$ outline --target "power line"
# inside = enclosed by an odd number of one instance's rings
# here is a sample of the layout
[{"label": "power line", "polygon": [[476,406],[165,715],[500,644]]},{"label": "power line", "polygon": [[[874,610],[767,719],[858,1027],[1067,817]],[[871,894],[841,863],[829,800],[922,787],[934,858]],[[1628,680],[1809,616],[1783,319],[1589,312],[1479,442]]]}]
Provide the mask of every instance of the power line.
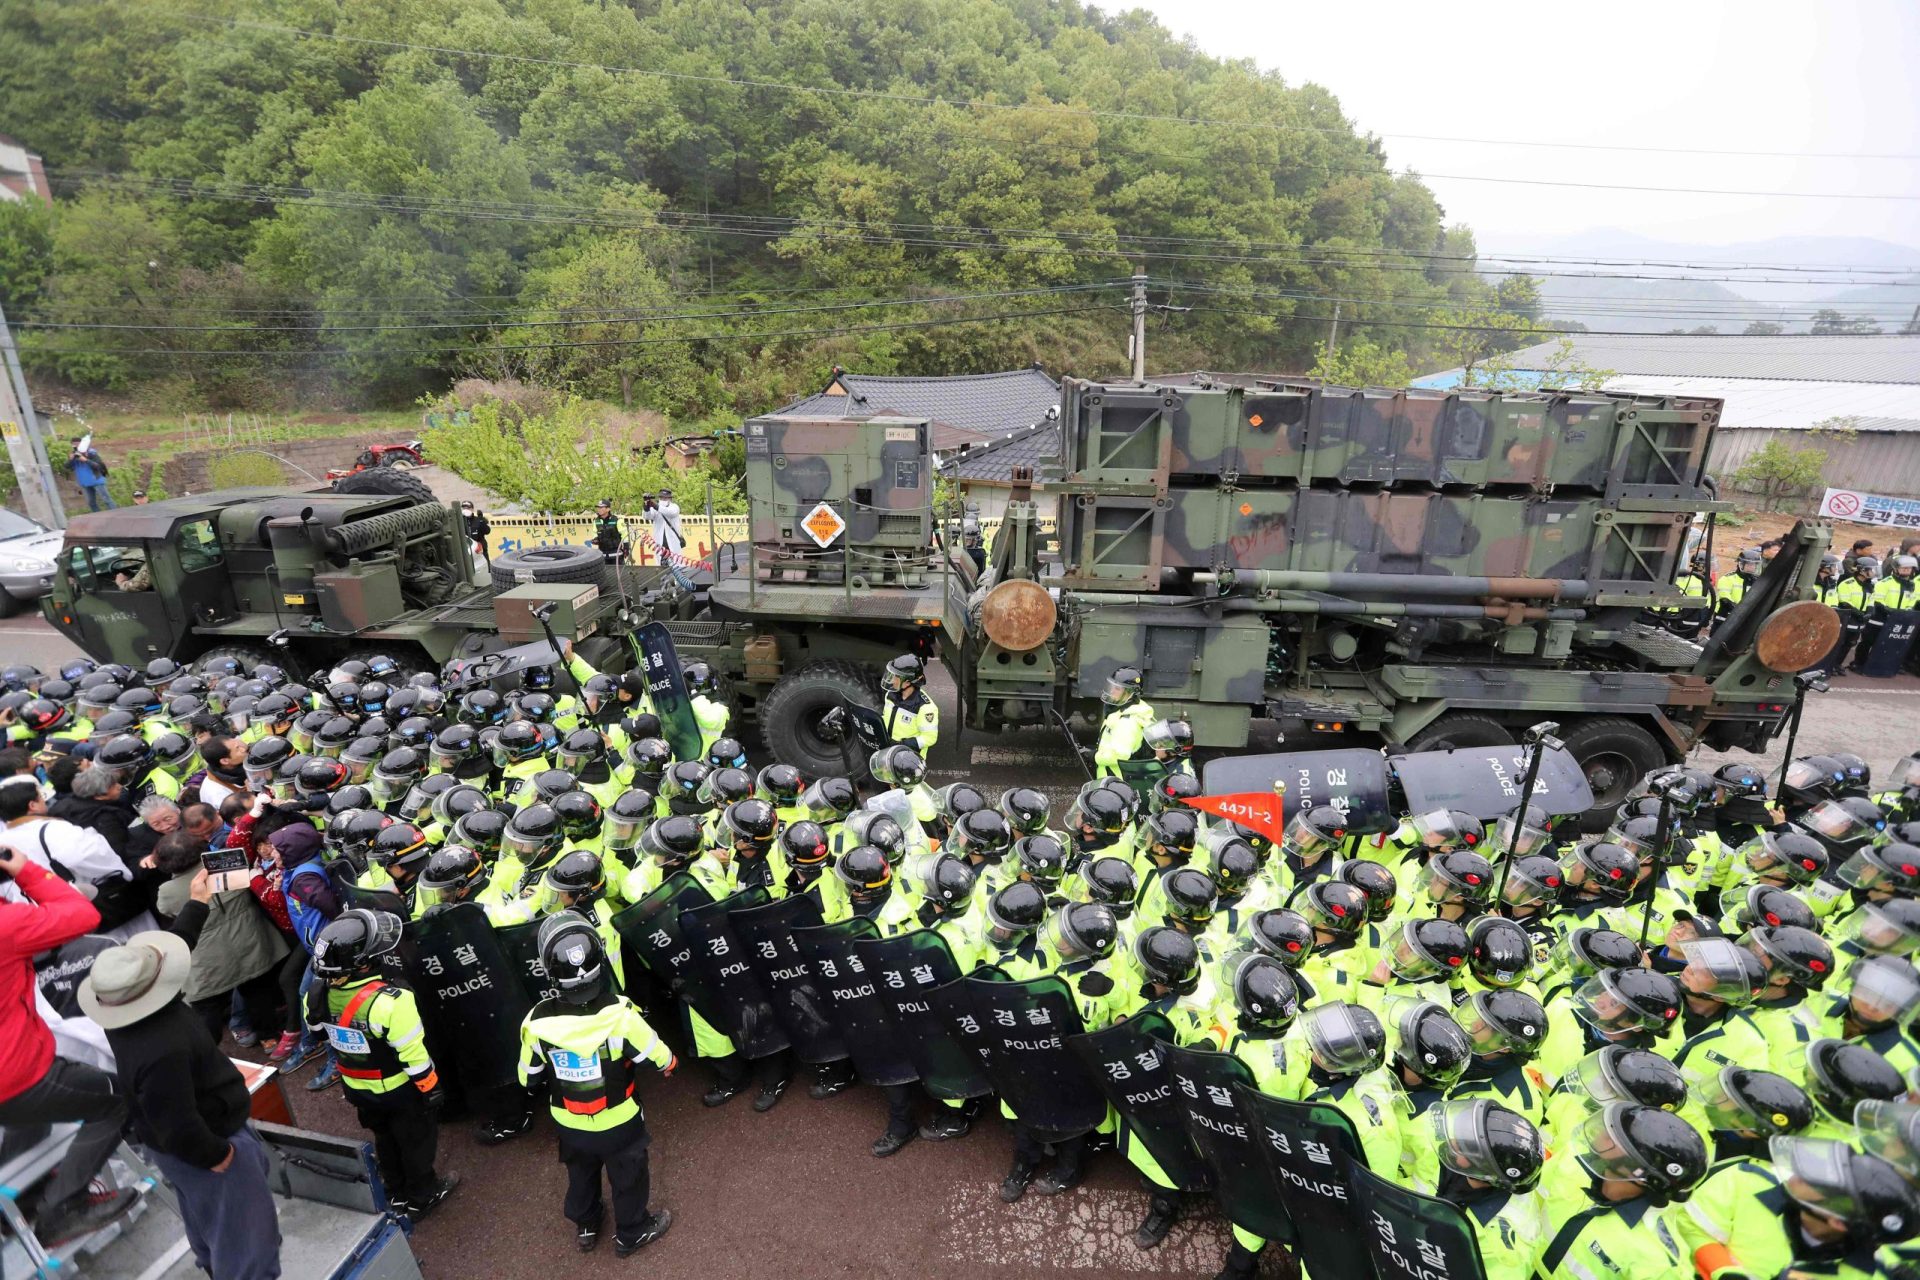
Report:
[{"label": "power line", "polygon": [[[678,335],[538,343],[469,345],[410,348],[406,354],[450,353],[487,354],[504,351],[643,346],[671,343],[756,342],[789,337],[813,339],[861,333],[910,330],[1110,311],[1110,306],[1090,306],[995,313],[990,315],[871,324],[820,329],[800,329],[691,335]],[[213,356],[229,358],[358,358],[372,353],[345,349],[228,350],[157,347],[58,347],[35,344],[32,354],[102,354],[191,356]],[[231,330],[238,335],[246,330]]]},{"label": "power line", "polygon": [[[1279,243],[1046,229],[817,220],[781,215],[733,215],[667,211],[640,221],[568,212],[582,206],[450,201],[429,197],[376,195],[315,188],[261,188],[251,191],[217,192],[202,188],[178,190],[179,180],[158,180],[82,171],[60,171],[63,182],[82,176],[189,197],[414,215],[445,213],[474,219],[616,229],[660,229],[659,218],[672,218],[672,229],[771,240],[822,227],[834,229],[834,242],[1110,259],[1145,256],[1163,260],[1268,265],[1349,265],[1342,256],[1393,257],[1411,260],[1474,263],[1476,258],[1409,251],[1353,251],[1324,247],[1285,246]],[[1460,274],[1581,278],[1720,281],[1732,283],[1845,284],[1873,283],[1856,278],[1867,274],[1911,278],[1920,268],[1840,268],[1847,277],[1827,279],[1740,275],[1689,275],[1523,270],[1462,265]],[[1161,242],[1236,247],[1272,243],[1276,251],[1254,255],[1176,252],[1150,247]],[[999,243],[961,237],[991,235],[1100,242],[1096,248]],[[1376,270],[1424,271],[1428,268],[1397,262],[1374,263]],[[890,229],[927,234],[870,234],[875,229]]]},{"label": "power line", "polygon": [[[572,70],[593,70],[665,80],[879,101],[902,104],[1004,111],[1039,111],[1052,114],[1143,123],[1161,123],[1286,133],[1322,134],[1344,139],[1361,137],[1355,128],[1134,112],[1046,103],[1004,103],[981,99],[959,99],[835,85],[824,86],[628,66],[356,36],[218,16],[180,15],[188,21],[360,46],[513,62]],[[1766,151],[1646,146],[1484,138],[1387,132],[1375,136],[1461,144],[1772,158],[1874,159],[1903,161],[1920,160],[1920,154]]]}]

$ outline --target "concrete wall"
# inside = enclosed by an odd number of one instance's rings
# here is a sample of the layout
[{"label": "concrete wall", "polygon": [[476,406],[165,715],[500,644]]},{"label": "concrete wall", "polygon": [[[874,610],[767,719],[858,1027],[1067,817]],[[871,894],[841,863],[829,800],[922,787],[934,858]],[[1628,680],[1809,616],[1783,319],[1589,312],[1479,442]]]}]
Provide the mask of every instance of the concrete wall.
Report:
[{"label": "concrete wall", "polygon": [[[962,484],[963,499],[968,505],[977,506],[982,519],[997,519],[1003,514],[1012,491],[1007,487],[978,483]],[[1058,495],[1045,492],[1034,492],[1033,499],[1041,518],[1050,522],[1057,514]]]},{"label": "concrete wall", "polygon": [[1719,479],[1725,492],[1734,490],[1733,475],[1746,460],[1772,440],[1780,440],[1791,448],[1818,448],[1828,456],[1820,487],[1844,488],[1897,497],[1920,497],[1920,432],[1859,432],[1849,439],[1810,435],[1803,431],[1745,428],[1722,428],[1716,431],[1710,451],[1708,471]]}]

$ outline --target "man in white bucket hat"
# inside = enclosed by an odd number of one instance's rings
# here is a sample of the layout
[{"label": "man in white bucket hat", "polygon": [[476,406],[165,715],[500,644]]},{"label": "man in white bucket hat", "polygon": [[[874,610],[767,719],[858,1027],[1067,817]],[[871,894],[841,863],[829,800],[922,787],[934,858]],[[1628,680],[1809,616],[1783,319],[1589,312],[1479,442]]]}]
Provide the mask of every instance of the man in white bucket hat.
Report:
[{"label": "man in white bucket hat", "polygon": [[105,1029],[116,1058],[121,1091],[127,1097],[136,1137],[175,1189],[196,1264],[221,1280],[273,1280],[280,1276],[280,1237],[264,1146],[248,1123],[250,1102],[244,1079],[209,1036],[203,1021],[181,999],[191,968],[190,946],[175,934],[150,930],[100,954],[77,994],[82,1009]]}]

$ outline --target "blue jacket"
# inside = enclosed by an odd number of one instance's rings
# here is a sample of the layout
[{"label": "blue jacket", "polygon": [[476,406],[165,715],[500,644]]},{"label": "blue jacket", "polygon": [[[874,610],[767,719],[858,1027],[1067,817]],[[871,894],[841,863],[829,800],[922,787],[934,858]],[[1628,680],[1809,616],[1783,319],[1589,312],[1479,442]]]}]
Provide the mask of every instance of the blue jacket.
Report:
[{"label": "blue jacket", "polygon": [[96,451],[90,451],[83,455],[75,455],[72,459],[72,467],[76,481],[80,486],[85,487],[105,483],[105,467]]}]

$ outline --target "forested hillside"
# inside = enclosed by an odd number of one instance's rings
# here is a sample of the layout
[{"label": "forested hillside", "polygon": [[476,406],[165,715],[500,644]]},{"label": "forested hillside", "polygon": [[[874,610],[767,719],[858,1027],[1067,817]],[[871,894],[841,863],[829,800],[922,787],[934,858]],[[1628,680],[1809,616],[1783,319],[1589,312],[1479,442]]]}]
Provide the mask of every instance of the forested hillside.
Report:
[{"label": "forested hillside", "polygon": [[[1472,270],[1473,240],[1323,90],[1203,55],[1147,18],[1045,0],[358,0],[345,6],[309,0],[3,0],[0,20],[0,129],[45,156],[59,198],[52,212],[0,205],[0,294],[34,366],[67,382],[221,405],[276,405],[305,390],[353,403],[403,403],[460,375],[515,376],[689,418],[766,408],[838,363],[872,372],[964,372],[1026,364],[1097,375],[1125,371],[1126,276],[1150,272],[1155,297],[1192,309],[1152,320],[1153,367],[1311,368],[1339,298],[1347,352],[1407,350],[1423,361],[1459,330],[1419,325],[1452,316],[1484,328],[1498,299]],[[1530,281],[1502,291],[1529,314]]]}]

